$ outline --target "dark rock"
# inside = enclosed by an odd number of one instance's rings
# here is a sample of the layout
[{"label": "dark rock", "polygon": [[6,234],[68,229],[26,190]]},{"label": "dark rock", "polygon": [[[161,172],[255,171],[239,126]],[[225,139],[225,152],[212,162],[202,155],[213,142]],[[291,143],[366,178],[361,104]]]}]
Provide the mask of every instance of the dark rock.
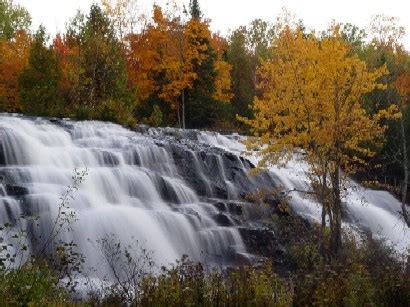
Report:
[{"label": "dark rock", "polygon": [[0,129],[0,166],[2,166],[6,165],[6,160],[4,148],[3,141],[4,136],[5,132],[5,131],[2,130],[4,129]]},{"label": "dark rock", "polygon": [[238,203],[231,202],[227,204],[229,212],[232,214],[237,215],[243,215],[243,209],[242,205]]},{"label": "dark rock", "polygon": [[250,253],[262,256],[273,258],[280,258],[283,254],[283,247],[279,244],[278,239],[273,231],[268,228],[258,227],[260,228],[255,227],[253,228],[240,228],[240,232],[243,239]]},{"label": "dark rock", "polygon": [[225,203],[219,202],[217,203],[214,204],[214,205],[218,210],[222,212],[226,212],[227,210],[227,205]]},{"label": "dark rock", "polygon": [[7,184],[5,185],[6,191],[8,196],[12,196],[19,197],[24,196],[29,194],[29,192],[28,188],[14,185]]},{"label": "dark rock", "polygon": [[226,215],[222,213],[220,213],[216,215],[215,214],[214,218],[216,222],[217,222],[219,226],[227,227],[234,226],[234,224],[230,218]]}]

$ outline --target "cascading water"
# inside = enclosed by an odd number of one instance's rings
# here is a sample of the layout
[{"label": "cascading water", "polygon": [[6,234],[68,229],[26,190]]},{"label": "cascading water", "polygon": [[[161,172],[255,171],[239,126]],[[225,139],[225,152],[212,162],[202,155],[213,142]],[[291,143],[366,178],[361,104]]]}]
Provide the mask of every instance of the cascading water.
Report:
[{"label": "cascading water", "polygon": [[[206,199],[214,195],[214,190],[219,190],[220,195],[227,194],[217,181],[211,187],[210,176],[203,169],[207,167],[196,152],[179,148],[181,153],[189,155],[195,163],[186,167],[194,168],[193,177],[203,181],[196,186],[205,186],[204,193],[194,191],[193,185],[181,176],[173,156],[177,148],[170,142],[157,142],[148,134],[137,133],[109,123],[60,121],[53,123],[45,119],[36,119],[2,114],[0,118],[0,175],[2,179],[0,187],[0,222],[14,221],[23,213],[27,215],[39,214],[41,227],[33,231],[32,236],[45,237],[50,230],[52,221],[57,214],[59,198],[72,182],[73,170],[87,168],[89,173],[70,206],[76,211],[78,220],[72,226],[72,231],[63,234],[63,241],[75,241],[90,266],[99,263],[98,253],[90,242],[94,242],[108,234],[113,234],[120,241],[126,243],[134,239],[145,244],[152,251],[155,262],[159,264],[171,263],[186,254],[195,260],[224,261],[246,251],[237,227],[221,226],[214,218],[218,213],[217,208]],[[217,177],[226,178],[225,171],[222,167],[212,170]],[[220,153],[203,156],[210,161],[221,161]]]},{"label": "cascading water", "polygon": [[[259,188],[273,188],[281,186],[288,190],[307,188],[306,166],[296,159],[283,168],[274,168],[257,176],[249,176],[248,172],[257,162],[257,157],[243,157],[244,147],[237,136],[226,137],[216,133],[193,131],[185,131],[169,128],[158,129],[141,127],[135,132],[110,123],[61,120],[52,121],[40,118],[30,118],[17,115],[0,114],[0,223],[17,220],[20,215],[39,214],[41,227],[32,231],[31,237],[44,237],[50,230],[52,222],[58,211],[59,198],[72,183],[73,170],[87,168],[89,173],[70,206],[76,211],[78,220],[72,226],[72,231],[63,234],[63,240],[76,242],[81,253],[86,257],[88,266],[97,266],[104,274],[104,265],[92,243],[110,233],[125,244],[137,239],[153,252],[154,261],[158,264],[168,264],[186,254],[193,259],[210,263],[231,261],[246,256],[246,248],[241,233],[241,207],[243,197]],[[397,212],[401,209],[398,202],[390,193],[363,189],[353,183],[346,197],[347,209],[350,217],[348,223],[365,227],[403,248],[409,245],[410,238]],[[297,193],[292,193],[291,203],[296,212],[309,219],[320,220],[320,210],[315,202]]]},{"label": "cascading water", "polygon": [[[386,240],[400,252],[406,252],[406,249],[410,248],[410,232],[402,219],[400,214],[401,204],[392,194],[385,191],[378,191],[364,188],[353,181],[349,180],[346,185],[347,189],[343,199],[348,219],[344,221],[344,226],[370,231],[373,235]],[[321,219],[321,208],[317,202],[302,192],[295,192],[298,191],[309,191],[308,166],[301,158],[295,155],[293,159],[287,163],[284,167],[269,167],[269,169],[276,177],[276,185],[282,188],[286,191],[292,191],[290,201],[292,208],[300,215],[309,220],[320,223]],[[241,143],[215,133],[203,133],[200,139],[203,142],[219,147],[237,154],[242,154],[245,150],[245,146]],[[257,155],[247,156],[256,165],[259,159]]]}]

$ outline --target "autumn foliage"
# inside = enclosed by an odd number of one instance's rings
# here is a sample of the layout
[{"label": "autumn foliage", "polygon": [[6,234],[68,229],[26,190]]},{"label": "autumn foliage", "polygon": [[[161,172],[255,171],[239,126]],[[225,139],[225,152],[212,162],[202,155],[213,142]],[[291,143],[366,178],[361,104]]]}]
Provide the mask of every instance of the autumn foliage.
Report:
[{"label": "autumn foliage", "polygon": [[312,186],[316,184],[318,197],[323,207],[323,228],[326,224],[327,214],[330,222],[332,252],[337,255],[341,242],[341,224],[343,189],[343,179],[342,168],[348,174],[375,154],[375,148],[381,147],[386,127],[380,120],[397,116],[397,108],[393,103],[388,109],[381,109],[375,114],[367,113],[364,95],[377,89],[381,90],[386,87],[379,80],[388,73],[385,66],[372,70],[368,69],[366,63],[351,53],[351,47],[342,37],[338,26],[334,26],[326,37],[320,38],[312,34],[306,36],[300,29],[292,30],[289,26],[285,28],[275,40],[272,47],[273,58],[263,61],[258,71],[258,89],[262,93],[254,102],[254,119],[241,118],[246,124],[250,125],[256,137],[249,140],[249,149],[260,148],[259,153],[262,157],[261,165],[284,162],[294,157],[295,151],[302,149],[305,161],[309,163],[312,175]]}]

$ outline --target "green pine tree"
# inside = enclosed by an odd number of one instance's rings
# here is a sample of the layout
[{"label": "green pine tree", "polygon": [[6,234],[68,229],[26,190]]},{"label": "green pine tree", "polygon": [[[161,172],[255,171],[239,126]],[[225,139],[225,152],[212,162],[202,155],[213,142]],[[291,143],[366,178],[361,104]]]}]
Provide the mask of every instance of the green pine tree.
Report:
[{"label": "green pine tree", "polygon": [[189,7],[189,9],[191,17],[192,18],[199,20],[202,18],[202,13],[200,8],[199,1],[197,0],[190,0]]},{"label": "green pine tree", "polygon": [[124,54],[122,45],[118,40],[115,34],[115,30],[110,20],[98,5],[92,5],[88,16],[84,18],[76,18],[75,23],[70,27],[74,30],[70,31],[79,45],[80,55],[79,61],[81,68],[79,71],[80,76],[76,91],[78,92],[76,96],[79,100],[76,104],[77,116],[83,118],[89,118],[126,123],[132,122],[132,113],[135,107],[135,97],[132,92],[128,88],[128,79]]},{"label": "green pine tree", "polygon": [[34,37],[29,57],[29,64],[21,73],[19,77],[19,83],[21,100],[24,107],[25,112],[32,115],[53,116],[57,116],[61,114],[63,108],[62,101],[59,89],[59,81],[61,76],[61,72],[58,63],[55,52],[50,48],[45,45],[48,39],[44,27],[40,26]]}]

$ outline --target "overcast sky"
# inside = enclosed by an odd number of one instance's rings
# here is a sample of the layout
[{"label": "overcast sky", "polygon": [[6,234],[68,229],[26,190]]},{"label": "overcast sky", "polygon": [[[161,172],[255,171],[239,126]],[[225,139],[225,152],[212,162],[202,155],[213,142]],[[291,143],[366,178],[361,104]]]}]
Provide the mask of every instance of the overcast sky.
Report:
[{"label": "overcast sky", "polygon": [[[211,26],[213,30],[219,30],[224,34],[240,25],[246,24],[257,18],[273,21],[284,6],[302,19],[309,28],[325,29],[332,19],[341,22],[349,22],[365,28],[369,23],[372,15],[382,13],[400,18],[401,24],[406,27],[406,31],[410,33],[410,0],[289,0],[200,0],[201,7],[206,17],[212,20]],[[22,4],[30,11],[33,19],[33,26],[37,27],[41,22],[45,25],[50,33],[54,34],[65,29],[65,22],[74,15],[78,8],[87,11],[90,5],[99,0],[15,0],[15,2]],[[166,0],[139,0],[142,11],[148,12],[154,2],[162,3]],[[408,50],[410,49],[410,35],[408,34],[404,42]],[[179,3],[188,3],[190,0],[175,0]]]}]

